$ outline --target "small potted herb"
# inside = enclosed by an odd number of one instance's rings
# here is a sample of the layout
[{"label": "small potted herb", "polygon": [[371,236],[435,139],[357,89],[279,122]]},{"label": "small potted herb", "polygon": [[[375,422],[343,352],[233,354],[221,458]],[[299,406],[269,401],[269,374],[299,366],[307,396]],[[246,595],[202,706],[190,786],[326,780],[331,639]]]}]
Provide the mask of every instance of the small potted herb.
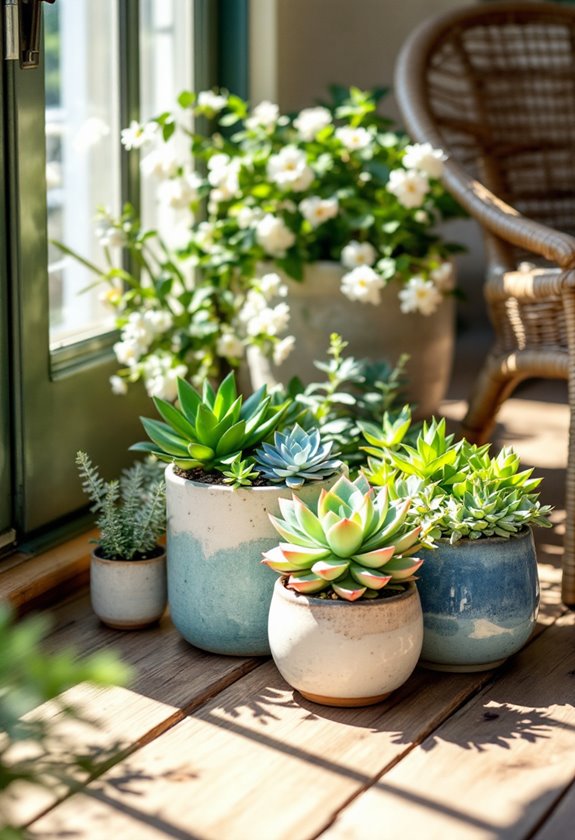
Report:
[{"label": "small potted herb", "polygon": [[153,453],[170,464],[166,471],[167,499],[168,595],[172,620],[181,634],[194,645],[213,652],[240,655],[268,655],[267,616],[275,576],[256,563],[263,550],[271,547],[275,534],[266,514],[278,512],[278,499],[291,488],[305,499],[317,498],[322,487],[328,487],[343,464],[332,453],[332,443],[323,443],[317,429],[304,430],[298,426],[279,431],[291,404],[288,399],[275,404],[264,386],[246,399],[238,394],[233,372],[226,377],[215,392],[206,380],[201,394],[183,379],[178,380],[179,409],[159,397],[153,400],[162,420],[141,419],[151,442],[137,444],[132,448]]},{"label": "small potted herb", "polygon": [[440,670],[471,671],[495,667],[521,648],[530,636],[537,617],[539,594],[536,554],[531,526],[549,527],[549,507],[541,505],[536,491],[542,479],[532,478],[532,470],[521,471],[519,457],[509,448],[490,456],[489,445],[478,446],[446,434],[445,420],[424,423],[412,447],[403,441],[411,422],[406,410],[394,424],[386,416],[382,429],[363,425],[370,456],[368,478],[373,483],[390,487],[390,493],[408,493],[413,499],[412,516],[422,523],[436,544],[436,549],[425,564],[419,586],[423,606],[425,629],[422,657],[424,664]]},{"label": "small potted herb", "polygon": [[102,622],[116,629],[140,629],[160,620],[166,605],[166,565],[165,548],[158,542],[165,529],[165,487],[163,477],[154,464],[137,463],[123,472],[119,480],[105,481],[86,453],[79,451],[76,458],[83,489],[92,502],[91,510],[98,515],[96,523],[100,533],[97,547],[92,552],[90,570],[90,585],[92,608]]},{"label": "small potted herb", "polygon": [[419,658],[423,634],[423,619],[414,576],[423,561],[414,556],[422,547],[422,528],[409,523],[410,499],[390,499],[387,489],[373,490],[362,474],[353,482],[343,475],[328,492],[322,491],[317,505],[308,506],[296,497],[280,500],[282,518],[269,517],[282,540],[276,547],[264,553],[262,562],[281,575],[275,586],[269,617],[269,636],[272,655],[282,676],[307,699],[328,705],[351,706],[368,705],[381,700],[407,680]]}]

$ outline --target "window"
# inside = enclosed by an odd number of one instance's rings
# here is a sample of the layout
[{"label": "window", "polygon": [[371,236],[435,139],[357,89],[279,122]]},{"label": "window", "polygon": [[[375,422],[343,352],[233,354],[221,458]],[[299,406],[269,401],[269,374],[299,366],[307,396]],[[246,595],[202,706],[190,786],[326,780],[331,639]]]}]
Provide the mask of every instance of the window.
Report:
[{"label": "window", "polygon": [[[0,251],[0,547],[12,539],[12,528],[20,539],[66,519],[84,504],[74,463],[76,449],[85,448],[108,476],[130,460],[127,447],[141,436],[138,415],[149,412],[149,400],[141,389],[121,398],[111,393],[108,380],[117,368],[111,349],[116,337],[108,313],[99,300],[98,289],[79,293],[94,280],[75,260],[65,257],[51,242],[58,239],[98,263],[99,249],[94,233],[94,217],[98,204],[118,210],[127,199],[140,205],[138,157],[120,149],[119,130],[132,119],[144,119],[171,106],[180,89],[212,85],[216,80],[216,25],[228,19],[227,2],[204,0],[59,0],[53,5],[43,4],[45,57],[38,70],[22,70],[16,62],[1,62],[0,71],[4,107],[0,117],[0,167],[5,176],[5,205],[0,207],[0,233],[6,245]],[[143,196],[143,210],[150,219],[157,210],[151,196]]]}]

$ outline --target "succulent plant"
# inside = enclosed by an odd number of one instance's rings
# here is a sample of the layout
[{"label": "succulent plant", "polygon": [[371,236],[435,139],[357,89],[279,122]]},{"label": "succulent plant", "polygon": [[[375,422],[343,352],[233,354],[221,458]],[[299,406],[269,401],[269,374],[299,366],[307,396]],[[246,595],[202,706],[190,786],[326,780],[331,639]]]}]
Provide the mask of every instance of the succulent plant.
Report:
[{"label": "succulent plant", "polygon": [[376,493],[362,474],[353,482],[343,475],[329,491],[321,490],[316,513],[295,495],[290,500],[279,499],[283,519],[270,515],[270,520],[285,542],[264,553],[262,562],[282,575],[288,575],[286,586],[300,593],[311,594],[329,590],[340,598],[351,601],[378,596],[378,591],[389,584],[399,584],[401,589],[423,562],[413,556],[422,544],[420,540],[421,526],[407,527],[406,522],[410,499],[391,501],[385,488]]},{"label": "succulent plant", "polygon": [[238,395],[234,373],[230,372],[215,392],[206,379],[201,396],[185,379],[178,379],[179,409],[163,399],[154,398],[154,403],[163,420],[159,421],[147,418],[141,418],[143,426],[152,442],[137,443],[130,448],[134,450],[150,452],[161,460],[173,463],[185,470],[200,468],[207,472],[213,470],[223,472],[238,454],[244,454],[252,450],[274,431],[281,421],[290,405],[289,401],[273,404],[264,385],[244,401],[242,395]]},{"label": "succulent plant", "polygon": [[542,479],[532,477],[532,469],[520,471],[520,458],[511,448],[503,448],[495,457],[489,454],[490,444],[479,446],[462,439],[455,441],[453,435],[446,435],[445,420],[424,423],[413,447],[403,442],[409,423],[393,424],[384,417],[382,432],[378,434],[373,428],[364,426],[363,432],[369,446],[364,448],[370,455],[366,474],[372,484],[388,487],[391,499],[397,494],[408,494],[413,500],[410,516],[421,521],[431,539],[447,539],[453,544],[463,537],[471,539],[494,536],[509,537],[530,525],[549,527],[550,507],[541,505],[536,491]]},{"label": "succulent plant", "polygon": [[296,424],[291,430],[284,432],[275,431],[273,445],[264,442],[255,454],[256,465],[262,476],[272,483],[285,483],[289,488],[296,489],[300,487],[307,481],[321,480],[331,475],[342,467],[342,462],[332,455],[333,440],[323,444],[317,427],[307,431]]}]

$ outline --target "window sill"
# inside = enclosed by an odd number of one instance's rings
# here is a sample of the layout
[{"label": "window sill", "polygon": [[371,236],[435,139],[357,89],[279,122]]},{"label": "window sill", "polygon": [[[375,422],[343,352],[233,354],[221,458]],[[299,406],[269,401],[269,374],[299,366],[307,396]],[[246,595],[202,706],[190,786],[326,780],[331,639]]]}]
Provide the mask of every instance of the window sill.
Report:
[{"label": "window sill", "polygon": [[0,571],[0,601],[10,603],[14,609],[21,612],[46,605],[71,593],[88,582],[90,556],[91,550],[90,541],[96,538],[99,533],[94,529],[33,557],[21,552],[12,557],[8,567]]}]

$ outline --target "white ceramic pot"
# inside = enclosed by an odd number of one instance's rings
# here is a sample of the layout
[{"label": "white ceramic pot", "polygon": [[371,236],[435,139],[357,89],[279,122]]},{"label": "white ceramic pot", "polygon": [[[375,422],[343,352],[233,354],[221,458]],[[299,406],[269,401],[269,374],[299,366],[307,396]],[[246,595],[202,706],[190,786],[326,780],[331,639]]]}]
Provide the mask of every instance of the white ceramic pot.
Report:
[{"label": "white ceramic pot", "polygon": [[[228,486],[199,483],[177,476],[171,466],[166,469],[168,580],[168,597],[172,621],[185,639],[196,646],[211,652],[235,655],[270,655],[267,633],[267,619],[276,573],[261,563],[262,553],[277,544],[280,538],[269,520],[268,514],[280,515],[278,498],[291,496],[291,491],[282,485],[233,489]],[[328,480],[306,484],[296,493],[308,504],[316,502],[322,488],[328,489],[337,479],[337,474]]]},{"label": "white ceramic pot", "polygon": [[272,656],[283,678],[309,700],[326,705],[343,706],[369,705],[381,701],[406,681],[416,666],[421,651],[423,636],[423,617],[416,585],[411,583],[406,592],[385,599],[361,600],[354,603],[300,595],[286,588],[282,579],[277,579],[269,614],[268,632]]},{"label": "white ceramic pot", "polygon": [[[350,344],[346,352],[357,358],[368,358],[375,361],[386,360],[395,365],[402,353],[411,355],[406,369],[408,399],[417,404],[416,417],[432,415],[445,395],[450,379],[454,347],[455,323],[455,303],[452,297],[445,298],[433,315],[405,314],[400,311],[398,295],[399,285],[391,282],[382,292],[380,305],[349,301],[340,291],[341,278],[345,270],[335,262],[319,262],[306,266],[302,283],[285,278],[289,291],[287,300],[290,306],[289,332],[297,337],[295,348],[282,366],[276,366],[261,355],[257,348],[249,348],[248,360],[253,388],[265,383],[287,382],[296,374],[305,383],[316,381],[323,375],[313,366],[314,360],[325,360],[331,332],[338,332]],[[274,271],[273,267],[267,266],[265,270]]]},{"label": "white ceramic pot", "polygon": [[92,607],[95,613],[101,621],[112,628],[129,630],[147,627],[160,619],[165,609],[167,601],[166,568],[166,551],[159,548],[157,556],[144,560],[110,560],[100,557],[98,548],[92,553],[90,569],[90,591]]}]

